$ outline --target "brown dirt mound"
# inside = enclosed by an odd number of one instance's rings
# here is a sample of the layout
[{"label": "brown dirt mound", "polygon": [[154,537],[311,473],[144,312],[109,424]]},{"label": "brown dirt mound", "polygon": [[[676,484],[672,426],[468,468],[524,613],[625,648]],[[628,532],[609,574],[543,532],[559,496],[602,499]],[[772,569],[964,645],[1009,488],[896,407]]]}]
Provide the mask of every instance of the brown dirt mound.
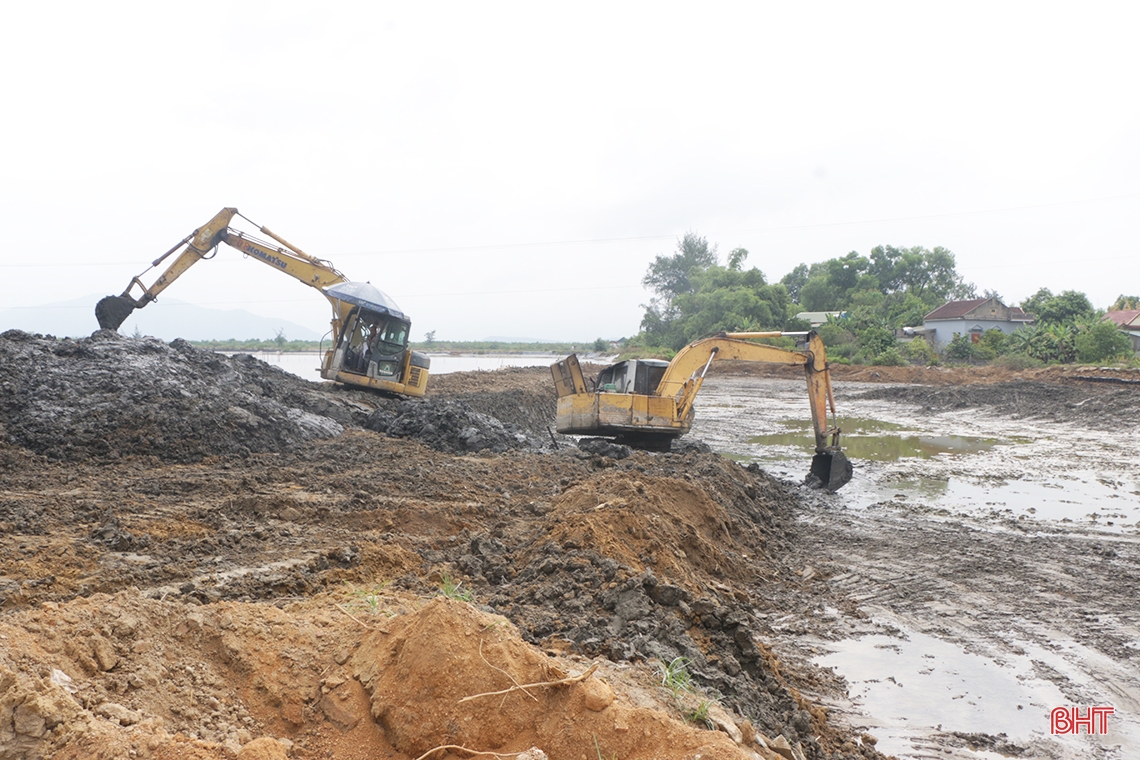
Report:
[{"label": "brown dirt mound", "polygon": [[[231,602],[203,608],[146,599],[130,591],[22,613],[0,624],[6,646],[0,652],[0,757],[7,758],[270,758],[275,757],[416,758],[439,746],[456,745],[483,752],[516,753],[538,746],[551,758],[589,756],[595,746],[623,758],[689,757],[750,758],[757,744],[693,726],[663,712],[668,705],[607,664],[599,674],[560,685],[530,687],[464,701],[471,696],[585,674],[589,663],[552,656],[524,643],[508,620],[442,597],[426,604],[388,594],[371,596],[371,606],[320,599],[283,609]],[[469,752],[438,751],[433,758],[459,758]],[[653,708],[631,705],[631,689],[639,702],[656,699]],[[613,671],[614,687],[598,676]]]}]

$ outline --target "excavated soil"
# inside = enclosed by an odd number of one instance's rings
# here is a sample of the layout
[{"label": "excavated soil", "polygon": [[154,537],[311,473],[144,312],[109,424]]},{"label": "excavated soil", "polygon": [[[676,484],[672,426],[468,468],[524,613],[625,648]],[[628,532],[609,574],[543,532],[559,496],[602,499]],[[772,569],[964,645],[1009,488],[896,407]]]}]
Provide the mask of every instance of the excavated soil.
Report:
[{"label": "excavated soil", "polygon": [[[536,748],[552,758],[878,757],[871,744],[850,736],[799,695],[796,674],[787,673],[754,629],[755,612],[796,594],[802,583],[793,565],[796,489],[689,445],[685,453],[652,454],[551,436],[553,401],[546,370],[511,370],[436,378],[425,400],[398,400],[299,379],[247,357],[220,357],[188,345],[100,333],[68,341],[9,330],[0,343],[0,757],[393,757],[466,758],[472,749],[507,756]],[[580,676],[597,665],[587,678],[461,701],[464,697]]]},{"label": "excavated soil", "polygon": [[[433,376],[425,399],[403,400],[302,380],[246,356],[222,357],[190,346],[100,332],[78,341],[8,331],[0,341],[0,758],[373,758],[439,760],[474,756],[691,760],[698,758],[880,758],[875,739],[803,695],[842,694],[843,682],[797,655],[782,632],[813,627],[823,604],[858,617],[860,599],[821,585],[816,567],[841,554],[850,535],[802,517],[826,514],[833,504],[790,482],[690,445],[663,455],[552,435],[554,398],[546,368]],[[1132,387],[1042,376],[985,380],[988,391],[1016,406],[1029,382],[1062,389],[1051,412],[1088,420],[1126,414]],[[983,402],[948,385],[925,394],[891,385],[866,391],[933,408]]]}]

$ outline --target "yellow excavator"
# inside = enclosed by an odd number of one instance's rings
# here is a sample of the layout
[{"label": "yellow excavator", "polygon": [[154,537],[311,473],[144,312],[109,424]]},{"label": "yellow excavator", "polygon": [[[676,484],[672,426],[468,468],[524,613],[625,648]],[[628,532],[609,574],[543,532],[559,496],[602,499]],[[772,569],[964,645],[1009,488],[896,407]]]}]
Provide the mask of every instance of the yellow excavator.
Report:
[{"label": "yellow excavator", "polygon": [[689,431],[694,417],[693,403],[713,360],[735,360],[804,366],[815,438],[815,452],[807,482],[834,492],[850,480],[853,468],[839,447],[840,428],[828,426],[828,409],[835,413],[825,349],[822,339],[813,331],[806,334],[806,346],[801,350],[790,350],[751,341],[797,334],[774,332],[720,333],[694,341],[677,353],[671,362],[641,359],[620,362],[602,370],[589,388],[575,353],[550,366],[558,398],[556,424],[559,433],[610,437],[639,448],[667,452],[673,440]]},{"label": "yellow excavator", "polygon": [[[234,208],[224,208],[210,220],[151,263],[148,269],[133,279],[121,295],[105,297],[97,303],[95,313],[101,329],[117,330],[132,312],[156,300],[159,294],[197,262],[213,257],[222,243],[318,290],[327,298],[332,308],[331,347],[323,354],[320,375],[324,379],[401,395],[424,396],[431,362],[426,355],[408,349],[411,321],[388,296],[369,283],[351,282],[328,261],[309,255],[263,226],[251,223],[276,243],[260,240],[229,226],[235,215],[249,221]],[[141,278],[177,252],[177,257],[148,287]]]}]

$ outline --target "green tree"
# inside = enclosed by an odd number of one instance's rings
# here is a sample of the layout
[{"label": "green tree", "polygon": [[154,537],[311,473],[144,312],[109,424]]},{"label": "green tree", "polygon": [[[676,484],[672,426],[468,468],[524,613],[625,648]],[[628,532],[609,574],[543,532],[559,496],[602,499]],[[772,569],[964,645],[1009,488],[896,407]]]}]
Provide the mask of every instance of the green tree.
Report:
[{"label": "green tree", "polygon": [[871,250],[869,273],[876,277],[881,291],[887,294],[900,292],[913,295],[930,302],[947,300],[963,286],[962,278],[957,274],[954,254],[941,246],[930,250],[921,247],[901,248],[880,245]]},{"label": "green tree", "polygon": [[283,328],[278,328],[273,340],[278,349],[279,350],[283,350],[288,342]]},{"label": "green tree", "polygon": [[1112,322],[1100,320],[1079,331],[1074,342],[1077,360],[1086,363],[1097,363],[1132,354],[1130,338]]},{"label": "green tree", "polygon": [[593,346],[593,350],[598,353],[604,352],[608,350],[609,346],[609,342],[599,336],[594,342]]},{"label": "green tree", "polygon": [[715,244],[710,247],[706,238],[689,231],[678,243],[676,253],[671,256],[657,256],[643,279],[643,284],[653,290],[659,297],[670,299],[682,294],[692,292],[691,277],[694,270],[699,271],[715,265],[717,261]]},{"label": "green tree", "polygon": [[748,257],[749,253],[744,247],[738,247],[731,251],[728,258],[728,268],[732,270],[739,271],[741,268],[744,261]]},{"label": "green tree", "polygon": [[799,264],[780,281],[785,286],[792,301],[797,304],[801,303],[800,296],[803,286],[807,283],[809,270],[807,264]]},{"label": "green tree", "polygon": [[1026,312],[1035,316],[1040,323],[1074,324],[1079,318],[1090,318],[1095,316],[1095,312],[1086,294],[1071,290],[1055,295],[1047,288],[1041,288],[1033,295],[1023,301],[1020,306]]},{"label": "green tree", "polygon": [[425,341],[428,346],[433,346],[435,342],[436,336],[436,330],[432,330],[425,333]]},{"label": "green tree", "polygon": [[1121,294],[1109,308],[1108,311],[1132,310],[1140,309],[1140,296],[1128,296]]}]

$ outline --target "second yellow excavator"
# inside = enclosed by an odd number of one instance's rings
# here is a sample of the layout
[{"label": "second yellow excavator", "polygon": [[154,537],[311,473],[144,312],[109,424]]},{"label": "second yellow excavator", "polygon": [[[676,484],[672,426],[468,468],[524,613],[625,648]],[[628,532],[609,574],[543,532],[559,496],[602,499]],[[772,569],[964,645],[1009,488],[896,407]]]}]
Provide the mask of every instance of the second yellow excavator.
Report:
[{"label": "second yellow excavator", "polygon": [[219,244],[223,243],[321,292],[332,305],[332,344],[322,358],[320,374],[325,379],[400,395],[421,396],[425,395],[430,360],[426,355],[408,349],[411,321],[388,296],[369,283],[351,282],[328,261],[309,255],[263,226],[256,225],[259,231],[274,240],[276,244],[257,239],[229,226],[235,216],[241,216],[236,208],[224,208],[210,220],[151,263],[152,269],[177,252],[179,256],[149,285],[143,284],[142,275],[134,277],[122,295],[105,297],[96,304],[95,316],[102,329],[117,330],[132,312],[156,300],[158,295],[197,262],[213,257]]},{"label": "second yellow excavator", "polygon": [[756,339],[781,337],[787,334],[776,332],[720,333],[695,341],[678,352],[671,362],[643,359],[620,362],[602,370],[589,389],[575,353],[551,366],[558,399],[556,425],[559,433],[613,437],[638,448],[667,451],[672,441],[690,430],[694,416],[693,403],[713,360],[736,360],[804,366],[815,439],[815,452],[807,482],[835,492],[852,478],[852,466],[839,447],[840,428],[828,426],[828,408],[834,416],[834,402],[823,340],[813,331],[806,334],[806,347],[798,351],[752,342]]}]

